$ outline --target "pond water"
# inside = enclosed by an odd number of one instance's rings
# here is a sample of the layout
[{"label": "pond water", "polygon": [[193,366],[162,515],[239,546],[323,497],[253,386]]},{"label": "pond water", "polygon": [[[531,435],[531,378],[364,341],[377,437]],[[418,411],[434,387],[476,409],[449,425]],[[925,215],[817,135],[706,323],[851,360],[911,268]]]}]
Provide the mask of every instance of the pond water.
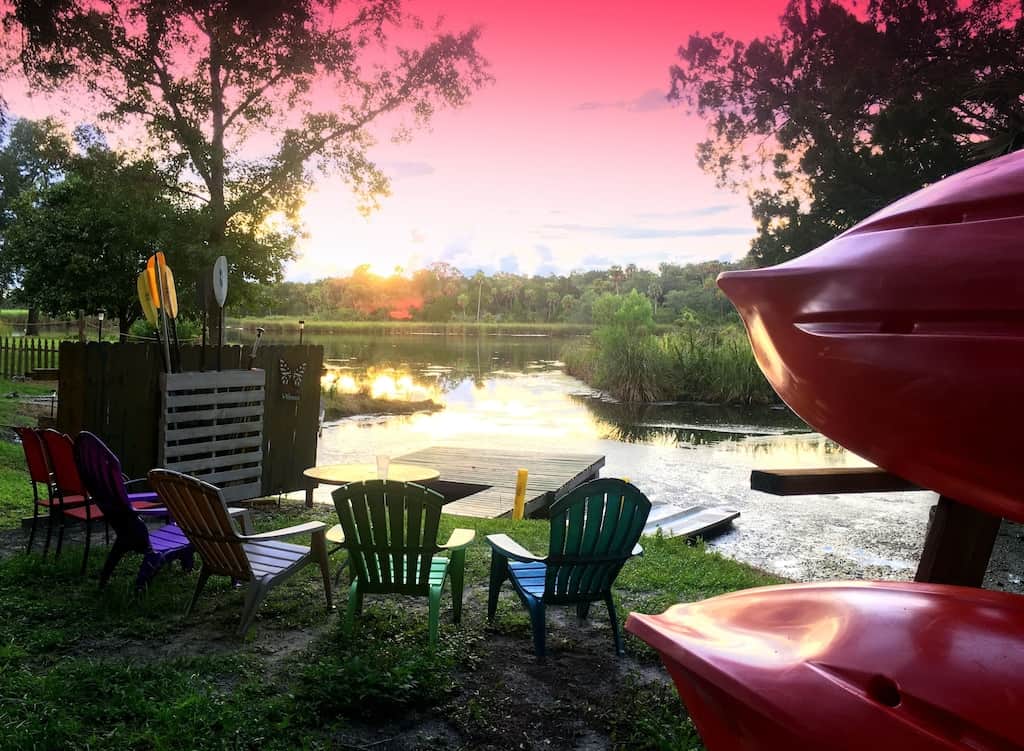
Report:
[{"label": "pond water", "polygon": [[[710,546],[730,556],[790,578],[911,578],[919,556],[933,494],[911,493],[776,497],[749,490],[749,471],[755,467],[787,467],[865,464],[862,460],[809,429],[786,409],[749,409],[689,404],[627,405],[606,401],[581,382],[565,374],[557,357],[567,339],[543,336],[449,336],[424,334],[396,336],[347,335],[306,337],[324,346],[329,381],[344,392],[366,387],[376,395],[412,399],[432,398],[444,404],[442,411],[401,416],[366,416],[325,423],[317,463],[372,462],[376,454],[398,455],[436,445],[600,453],[607,457],[602,476],[628,477],[655,503],[684,507],[700,504],[738,509],[742,514],[732,530],[708,542]],[[327,501],[330,488],[320,488],[317,499]]]}]

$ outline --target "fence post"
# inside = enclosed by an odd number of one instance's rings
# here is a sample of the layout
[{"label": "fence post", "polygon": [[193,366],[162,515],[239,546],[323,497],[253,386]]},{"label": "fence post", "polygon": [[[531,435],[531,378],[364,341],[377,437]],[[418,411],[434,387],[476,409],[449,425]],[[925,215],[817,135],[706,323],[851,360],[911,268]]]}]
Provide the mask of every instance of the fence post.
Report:
[{"label": "fence post", "polygon": [[520,520],[524,518],[525,506],[525,497],[528,475],[528,469],[518,469],[517,478],[513,508],[512,516],[513,520]]}]

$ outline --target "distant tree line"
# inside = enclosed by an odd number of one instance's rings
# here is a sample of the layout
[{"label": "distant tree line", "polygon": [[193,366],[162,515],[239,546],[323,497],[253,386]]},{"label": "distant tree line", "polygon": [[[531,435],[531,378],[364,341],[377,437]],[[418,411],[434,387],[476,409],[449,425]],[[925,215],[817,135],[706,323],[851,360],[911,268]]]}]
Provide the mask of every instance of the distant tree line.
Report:
[{"label": "distant tree line", "polygon": [[689,264],[662,263],[656,272],[631,264],[602,270],[576,271],[566,275],[532,276],[500,272],[490,275],[479,272],[468,276],[448,263],[434,263],[409,275],[395,274],[385,278],[370,272],[368,265],[360,266],[349,276],[330,278],[308,283],[284,282],[262,288],[260,295],[234,311],[253,316],[281,315],[336,320],[394,320],[565,323],[592,324],[596,308],[606,298],[625,295],[635,291],[650,301],[655,321],[662,323],[689,322],[715,325],[739,321],[731,305],[714,283],[719,273],[739,266],[717,261]]}]

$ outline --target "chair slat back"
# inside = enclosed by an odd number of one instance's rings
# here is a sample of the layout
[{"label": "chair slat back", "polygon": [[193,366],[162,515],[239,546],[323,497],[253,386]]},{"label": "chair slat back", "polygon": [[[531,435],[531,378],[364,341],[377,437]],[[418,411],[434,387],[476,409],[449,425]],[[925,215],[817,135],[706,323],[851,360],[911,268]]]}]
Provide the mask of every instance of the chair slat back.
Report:
[{"label": "chair slat back", "polygon": [[149,544],[148,530],[130,504],[124,482],[120,460],[98,436],[86,431],[79,433],[73,444],[67,436],[56,431],[44,431],[44,438],[52,459],[54,451],[64,451],[70,448],[76,477],[91,501],[99,506],[107,521],[114,529],[119,538],[126,542],[131,541],[136,549],[147,549]]},{"label": "chair slat back", "polygon": [[76,495],[85,495],[87,491],[81,479],[75,459],[73,442],[67,434],[49,428],[39,432],[41,437],[56,488],[65,496]]},{"label": "chair slat back", "polygon": [[204,567],[213,573],[248,581],[254,578],[252,568],[243,548],[244,541],[240,538],[218,488],[191,476],[165,469],[154,469],[147,474],[150,483],[170,512],[175,522],[202,557]]},{"label": "chair slat back", "polygon": [[595,597],[607,593],[641,535],[651,507],[650,501],[632,484],[613,478],[603,478],[586,483],[549,506],[551,529],[545,586],[545,598],[564,599]]},{"label": "chair slat back", "polygon": [[432,557],[438,552],[437,533],[444,498],[439,493],[416,484],[391,481],[373,480],[346,485],[331,493],[345,536],[345,546],[349,551],[352,570],[365,584],[368,591],[387,593],[426,594],[429,590],[429,579]]},{"label": "chair slat back", "polygon": [[46,458],[41,438],[36,430],[28,427],[16,427],[15,431],[21,442],[30,478],[33,482],[49,484],[50,480],[50,470]]}]

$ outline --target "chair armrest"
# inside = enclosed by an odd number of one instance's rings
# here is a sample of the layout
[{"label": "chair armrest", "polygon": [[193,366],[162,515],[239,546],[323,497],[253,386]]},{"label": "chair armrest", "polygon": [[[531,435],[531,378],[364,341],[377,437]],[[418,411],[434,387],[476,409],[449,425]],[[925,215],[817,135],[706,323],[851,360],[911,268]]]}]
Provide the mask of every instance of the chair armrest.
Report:
[{"label": "chair armrest", "polygon": [[151,508],[133,509],[134,513],[141,516],[170,516],[170,512],[168,508],[164,507],[149,507]]},{"label": "chair armrest", "polygon": [[475,537],[475,530],[458,528],[452,531],[452,533],[446,543],[440,546],[441,549],[453,550],[465,548],[472,543]]},{"label": "chair armrest", "polygon": [[506,535],[502,534],[490,535],[485,538],[492,548],[493,552],[504,556],[504,557],[523,562],[541,562],[546,559],[534,555],[522,546]]},{"label": "chair armrest", "polygon": [[323,531],[326,527],[326,524],[318,521],[313,521],[290,527],[263,533],[248,535],[239,535],[239,539],[249,541],[272,539],[291,536],[313,532]]},{"label": "chair armrest", "polygon": [[642,556],[644,552],[642,547],[638,542],[633,548],[630,555],[634,557],[637,556]]}]

